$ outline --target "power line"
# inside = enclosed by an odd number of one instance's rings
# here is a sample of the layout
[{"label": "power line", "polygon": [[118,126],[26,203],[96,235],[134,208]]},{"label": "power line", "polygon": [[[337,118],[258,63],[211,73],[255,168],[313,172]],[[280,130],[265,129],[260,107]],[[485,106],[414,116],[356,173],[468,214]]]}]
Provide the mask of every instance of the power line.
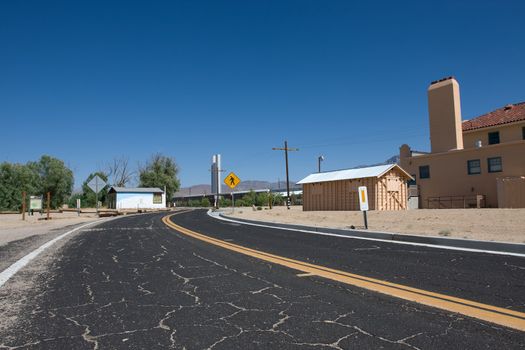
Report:
[{"label": "power line", "polygon": [[[389,135],[382,135],[378,133],[374,133],[369,136],[365,139],[359,140],[355,140],[355,137],[353,140],[337,142],[327,142],[344,138],[334,138],[327,140],[326,139],[327,143],[319,143],[301,144],[300,147],[303,148],[309,148],[324,147],[344,145],[360,144],[364,144],[372,142],[376,143],[379,142],[389,142],[393,140],[405,140],[415,136],[420,135],[420,132],[412,132],[401,135],[397,134],[397,135],[393,137]],[[386,139],[385,138],[386,136],[390,136]],[[347,140],[351,137],[346,137]],[[320,141],[323,142],[323,140]]]}]

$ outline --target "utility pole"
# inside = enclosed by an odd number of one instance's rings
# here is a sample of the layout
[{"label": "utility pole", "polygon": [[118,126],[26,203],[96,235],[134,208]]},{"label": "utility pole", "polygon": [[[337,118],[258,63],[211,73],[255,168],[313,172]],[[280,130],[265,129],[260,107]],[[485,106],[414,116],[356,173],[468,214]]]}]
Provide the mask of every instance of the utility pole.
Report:
[{"label": "utility pole", "polygon": [[289,179],[288,160],[288,151],[299,151],[299,149],[297,148],[288,148],[288,146],[287,141],[284,141],[284,148],[272,148],[272,150],[277,150],[284,151],[285,155],[286,171],[287,194],[287,208],[290,209],[291,200],[290,197]]},{"label": "utility pole", "polygon": [[325,159],[323,155],[320,155],[318,158],[318,171],[320,174],[321,170],[321,162],[325,160],[323,159]]}]

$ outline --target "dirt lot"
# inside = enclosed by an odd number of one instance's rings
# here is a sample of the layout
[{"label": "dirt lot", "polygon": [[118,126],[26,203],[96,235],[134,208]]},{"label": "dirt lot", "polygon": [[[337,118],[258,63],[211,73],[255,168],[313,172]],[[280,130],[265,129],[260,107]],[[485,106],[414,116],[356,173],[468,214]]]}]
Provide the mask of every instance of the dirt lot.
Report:
[{"label": "dirt lot", "polygon": [[11,241],[22,239],[31,236],[39,234],[45,234],[51,230],[80,223],[92,221],[98,219],[95,213],[81,214],[80,218],[75,212],[66,212],[62,213],[51,213],[51,220],[47,221],[38,219],[43,219],[47,216],[37,213],[33,216],[26,215],[25,221],[22,221],[22,214],[0,214],[0,246],[6,244]]},{"label": "dirt lot", "polygon": [[[368,211],[369,230],[433,236],[443,236],[481,240],[525,243],[525,209],[447,209],[437,210],[429,209],[425,210],[391,211]],[[361,212],[339,211],[319,211],[303,212],[302,207],[296,206],[288,210],[284,207],[276,207],[270,210],[255,211],[251,208],[237,208],[233,216],[244,219],[322,227],[341,228],[348,229],[352,225],[359,229],[363,227],[363,216]],[[225,215],[230,215],[231,211],[226,210]]]}]

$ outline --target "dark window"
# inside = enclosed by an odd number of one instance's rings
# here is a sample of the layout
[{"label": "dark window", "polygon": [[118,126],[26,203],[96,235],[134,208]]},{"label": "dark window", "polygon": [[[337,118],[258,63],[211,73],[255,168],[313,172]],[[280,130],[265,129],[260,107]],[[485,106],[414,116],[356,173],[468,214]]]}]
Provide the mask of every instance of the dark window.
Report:
[{"label": "dark window", "polygon": [[428,165],[424,166],[420,166],[419,169],[419,175],[420,179],[423,179],[430,178],[430,169]]},{"label": "dark window", "polygon": [[525,127],[522,127],[522,139],[525,140]]},{"label": "dark window", "polygon": [[479,159],[475,159],[477,160],[468,160],[467,163],[468,169],[468,173],[469,175],[476,174],[480,174],[481,172],[481,164]]},{"label": "dark window", "polygon": [[499,144],[500,142],[499,132],[497,131],[495,132],[489,132],[488,135],[488,144],[490,145],[495,144]]},{"label": "dark window", "polygon": [[488,158],[488,172],[501,172],[502,170],[502,161],[501,157],[494,157],[492,158]]}]

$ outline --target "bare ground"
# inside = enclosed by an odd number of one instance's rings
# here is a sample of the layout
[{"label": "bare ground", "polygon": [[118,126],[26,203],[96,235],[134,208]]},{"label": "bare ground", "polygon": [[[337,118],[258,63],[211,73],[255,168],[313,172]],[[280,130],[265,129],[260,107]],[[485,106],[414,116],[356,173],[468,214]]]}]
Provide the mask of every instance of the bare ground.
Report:
[{"label": "bare ground", "polygon": [[[368,218],[369,230],[431,236],[442,236],[480,240],[525,243],[525,209],[423,209],[419,210],[395,211],[368,211]],[[288,210],[284,207],[277,207],[256,211],[251,208],[236,208],[234,213],[225,208],[225,214],[243,219],[290,224],[347,229],[353,226],[357,229],[363,228],[363,214],[358,211],[302,211],[302,206],[295,206]]]},{"label": "bare ground", "polygon": [[26,238],[32,236],[45,234],[52,230],[81,223],[93,221],[98,219],[95,213],[83,214],[80,216],[73,212],[66,212],[62,213],[54,213],[50,214],[51,220],[42,220],[47,217],[36,212],[35,215],[31,216],[26,215],[23,222],[21,214],[4,214],[0,215],[0,246],[5,245],[10,242]]}]

